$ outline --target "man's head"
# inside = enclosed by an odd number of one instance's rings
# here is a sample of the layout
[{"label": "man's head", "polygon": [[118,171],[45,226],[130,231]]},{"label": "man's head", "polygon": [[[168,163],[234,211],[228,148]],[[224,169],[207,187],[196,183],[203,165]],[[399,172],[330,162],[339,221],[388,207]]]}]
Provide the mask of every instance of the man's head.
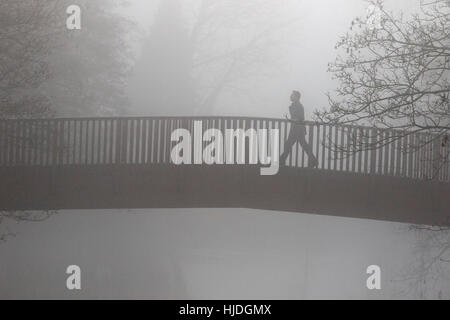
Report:
[{"label": "man's head", "polygon": [[295,90],[291,93],[291,94],[290,98],[292,102],[295,102],[300,100],[301,96],[300,92]]}]

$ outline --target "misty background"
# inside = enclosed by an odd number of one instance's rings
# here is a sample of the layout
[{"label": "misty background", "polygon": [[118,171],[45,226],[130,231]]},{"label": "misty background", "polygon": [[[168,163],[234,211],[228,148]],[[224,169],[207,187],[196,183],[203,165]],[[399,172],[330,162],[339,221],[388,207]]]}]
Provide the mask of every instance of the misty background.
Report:
[{"label": "misty background", "polygon": [[[438,262],[423,273],[440,239],[410,228],[405,224],[260,210],[211,208],[207,209],[165,209],[61,211],[43,221],[34,222],[3,219],[0,224],[3,234],[0,243],[0,298],[169,298],[216,299],[403,298],[450,298],[450,276],[448,263]],[[326,94],[337,87],[326,66],[336,58],[335,44],[348,30],[353,18],[366,15],[368,3],[361,0],[285,0],[222,0],[212,1],[190,0],[133,0],[116,6],[100,0],[100,6],[82,1],[82,30],[64,32],[62,36],[69,44],[53,51],[49,63],[52,76],[36,89],[45,97],[43,104],[55,106],[51,112],[59,116],[139,115],[155,116],[223,115],[269,117],[281,118],[288,113],[289,97],[292,90],[300,90],[307,120],[311,119],[314,109],[328,106]],[[82,274],[82,291],[66,290],[66,267],[71,264],[80,265]],[[382,273],[382,290],[366,289],[366,268],[373,264],[380,265]],[[418,8],[419,0],[392,0],[385,3],[388,9],[407,14]],[[89,10],[101,10],[93,16]]]}]

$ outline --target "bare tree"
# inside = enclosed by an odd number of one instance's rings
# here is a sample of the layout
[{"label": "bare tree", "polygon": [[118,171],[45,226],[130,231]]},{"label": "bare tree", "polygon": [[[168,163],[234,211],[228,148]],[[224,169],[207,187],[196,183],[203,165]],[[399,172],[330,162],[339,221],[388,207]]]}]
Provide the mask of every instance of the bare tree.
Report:
[{"label": "bare tree", "polygon": [[[369,4],[371,9],[366,17],[356,18],[352,23],[349,32],[336,44],[336,49],[340,50],[340,54],[334,62],[329,64],[329,71],[339,83],[336,94],[328,94],[330,108],[316,111],[315,116],[320,121],[335,124],[367,125],[376,129],[362,135],[352,134],[352,148],[335,145],[328,146],[350,153],[380,148],[406,137],[424,133],[430,139],[414,139],[402,152],[414,152],[430,144],[434,145],[433,149],[436,153],[426,161],[438,161],[435,172],[443,169],[448,170],[449,154],[450,105],[449,101],[450,91],[450,0],[437,0],[420,3],[420,10],[409,17],[395,14],[386,10],[381,0],[370,0]],[[450,245],[448,227],[411,226],[419,242],[415,252],[416,258],[401,280],[406,282],[410,294],[425,298],[429,296],[431,286],[435,286],[437,281],[448,268],[445,263],[449,261]],[[439,291],[437,298],[441,297],[443,292]]]},{"label": "bare tree", "polygon": [[57,23],[54,18],[58,7],[57,1],[27,1],[5,0],[0,3],[0,118],[41,116],[50,114],[50,103],[47,97],[38,91],[39,86],[50,78],[49,66],[46,58],[50,55],[52,39],[55,35],[55,27]]},{"label": "bare tree", "polygon": [[412,232],[415,239],[415,246],[413,252],[413,258],[402,272],[394,281],[399,281],[403,284],[401,287],[401,295],[406,296],[423,299],[431,298],[434,299],[447,299],[450,293],[445,285],[450,271],[450,237],[450,227],[413,226],[409,226],[409,231]]},{"label": "bare tree", "polygon": [[236,0],[228,1],[215,1],[201,0],[195,13],[190,37],[194,48],[193,72],[200,91],[198,106],[198,113],[209,113],[213,112],[218,100],[223,93],[230,92],[241,95],[246,93],[245,83],[252,79],[269,79],[282,70],[283,52],[287,52],[289,45],[293,45],[295,31],[299,20],[298,15],[288,1],[281,5],[272,1],[248,1],[244,2]]},{"label": "bare tree", "polygon": [[[357,18],[353,21],[349,32],[337,43],[336,47],[341,53],[334,62],[329,64],[329,70],[339,82],[336,94],[328,94],[330,108],[316,111],[314,116],[320,121],[331,123],[354,124],[364,124],[379,129],[374,131],[375,139],[362,135],[352,137],[357,140],[352,151],[378,148],[402,138],[419,133],[427,133],[432,139],[417,140],[402,151],[407,152],[415,151],[427,144],[435,144],[435,152],[440,148],[438,155],[433,156],[440,158],[436,169],[442,168],[449,160],[450,105],[449,101],[450,89],[449,75],[450,65],[450,0],[438,0],[420,3],[420,11],[407,18],[388,11],[384,8],[382,0],[369,0],[371,10],[366,17]],[[378,135],[385,129],[393,129],[390,135]]]},{"label": "bare tree", "polygon": [[38,1],[16,0],[4,0],[0,4],[0,118],[31,117],[48,117],[54,115],[82,115],[123,113],[126,106],[125,82],[131,63],[131,53],[127,41],[133,26],[131,22],[121,16],[115,10],[120,4],[120,0],[77,1],[82,10],[82,30],[70,31],[66,28],[66,8],[73,3],[68,0],[60,1],[56,0]]},{"label": "bare tree", "polygon": [[130,20],[121,14],[120,9],[125,0],[80,0],[76,2],[81,7],[81,30],[68,31],[65,26],[67,16],[65,12],[66,8],[74,2],[70,0],[58,0],[60,9],[54,19],[58,20],[59,37],[54,39],[56,49],[48,57],[50,61],[49,66],[51,77],[42,87],[52,104],[53,108],[58,116],[99,116],[122,115],[128,112],[128,101],[125,90],[133,58],[131,40],[134,35],[135,24]]},{"label": "bare tree", "polygon": [[7,242],[8,238],[16,236],[16,232],[12,231],[10,227],[11,223],[30,222],[40,222],[46,220],[58,212],[55,210],[49,210],[47,211],[37,211],[33,212],[29,211],[0,211],[0,227],[1,225],[0,234],[0,242]]},{"label": "bare tree", "polygon": [[[54,113],[50,99],[39,89],[43,84],[51,79],[51,75],[48,57],[55,48],[55,40],[60,32],[57,26],[61,24],[57,19],[58,13],[62,8],[57,1],[39,1],[5,0],[0,3],[0,119],[48,117],[52,117]],[[3,228],[0,232],[0,242],[6,241],[10,237],[16,234],[9,229],[10,222],[29,221],[40,221],[50,216],[55,212],[0,211],[0,224]],[[10,135],[11,132],[0,130],[0,135]],[[17,143],[23,143],[19,137],[13,137]]]},{"label": "bare tree", "polygon": [[246,96],[248,91],[245,87],[251,80],[269,78],[279,71],[283,60],[282,53],[287,52],[286,45],[292,43],[294,32],[288,32],[290,28],[294,28],[298,15],[292,8],[292,2],[287,1],[282,5],[267,0],[259,1],[219,0],[215,1],[201,0],[182,1],[178,0],[160,1],[151,30],[150,35],[143,48],[142,58],[136,65],[135,78],[131,80],[130,91],[140,111],[164,114],[185,114],[186,110],[199,114],[210,114],[217,111],[217,103],[224,94],[232,92],[233,95]]},{"label": "bare tree", "polygon": [[[27,0],[1,0],[0,5],[0,119],[47,118],[57,115],[83,115],[121,113],[126,105],[123,88],[129,65],[129,51],[126,47],[125,33],[132,25],[122,18],[114,10],[120,1],[77,1],[83,10],[82,31],[69,31],[66,27],[66,9],[72,2],[68,0],[31,1]],[[0,224],[7,225],[6,221],[18,222],[23,221],[41,221],[53,215],[54,211],[35,212],[19,211],[0,211]],[[3,125],[0,129],[0,135],[5,135],[15,144],[30,148],[48,144],[47,137],[39,134],[27,139]],[[43,122],[35,122],[37,132],[53,130],[51,126]],[[7,231],[0,233],[0,242],[15,233]]]}]

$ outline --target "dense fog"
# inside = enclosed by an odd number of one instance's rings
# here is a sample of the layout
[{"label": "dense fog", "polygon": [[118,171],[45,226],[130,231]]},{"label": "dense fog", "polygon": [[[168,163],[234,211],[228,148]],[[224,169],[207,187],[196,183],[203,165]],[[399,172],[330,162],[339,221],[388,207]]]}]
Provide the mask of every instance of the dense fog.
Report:
[{"label": "dense fog", "polygon": [[[413,229],[410,224],[250,209],[183,209],[95,210],[62,210],[42,221],[34,222],[5,216],[0,217],[0,298],[184,298],[309,299],[450,298],[450,263],[444,259],[434,261],[435,254],[448,242],[448,234]],[[337,82],[326,69],[339,53],[334,46],[349,29],[352,20],[367,13],[369,2],[359,0],[245,0],[133,0],[124,5],[98,0],[99,6],[82,1],[82,30],[66,32],[69,44],[53,50],[48,61],[50,77],[33,89],[46,98],[41,103],[57,116],[105,116],[128,115],[155,116],[240,116],[282,118],[289,113],[290,95],[293,90],[300,91],[306,119],[313,119],[314,110],[330,107],[326,93],[335,91]],[[80,265],[82,275],[82,291],[66,290],[66,267],[72,264]],[[407,15],[418,9],[419,0],[388,0],[384,6],[389,10]],[[366,268],[371,265],[381,266],[381,290],[368,290]],[[18,91],[16,99],[22,99],[31,89],[26,93]],[[98,18],[89,10],[101,10]],[[62,11],[62,22],[68,16]]]}]

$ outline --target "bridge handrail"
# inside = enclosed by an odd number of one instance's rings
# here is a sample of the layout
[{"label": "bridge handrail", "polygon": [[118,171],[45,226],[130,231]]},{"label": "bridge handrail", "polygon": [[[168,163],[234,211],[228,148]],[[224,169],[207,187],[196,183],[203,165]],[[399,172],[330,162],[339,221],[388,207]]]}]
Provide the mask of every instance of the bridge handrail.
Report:
[{"label": "bridge handrail", "polygon": [[[239,120],[274,121],[291,122],[292,120],[284,118],[262,117],[238,116],[204,116],[200,115],[198,116],[110,116],[88,117],[60,117],[38,118],[0,118],[0,121],[46,121],[53,120],[57,121],[90,120],[133,120],[146,119],[151,120],[165,119],[172,120],[176,119],[197,120],[227,119]],[[365,125],[361,125],[342,123],[337,122],[333,123],[321,122],[309,120],[305,120],[303,123],[307,125],[322,125],[345,126],[356,128],[368,129],[389,130],[404,132],[398,129],[388,128],[377,128]]]},{"label": "bridge handrail", "polygon": [[[51,165],[105,163],[151,163],[156,162],[170,163],[170,137],[167,131],[181,126],[192,128],[192,121],[203,120],[205,128],[219,125],[221,129],[229,128],[236,129],[242,123],[247,129],[252,121],[255,126],[277,127],[280,131],[280,146],[282,152],[292,121],[282,118],[235,116],[114,116],[110,117],[66,117],[22,119],[0,119],[0,167],[12,165]],[[319,161],[319,169],[347,171],[368,174],[398,175],[415,178],[429,178],[435,176],[433,167],[444,166],[437,174],[439,180],[448,181],[450,168],[448,158],[439,160],[436,156],[442,153],[448,155],[449,146],[439,147],[435,140],[435,135],[385,128],[374,128],[369,126],[348,124],[334,124],[311,121],[304,121],[307,132],[307,141],[311,146]],[[307,166],[305,151],[295,146],[288,160],[288,165],[303,167]],[[379,148],[363,148],[356,143],[356,138],[374,142]],[[407,154],[400,149],[405,149],[420,141],[422,145]],[[385,138],[390,141],[382,145]]]},{"label": "bridge handrail", "polygon": [[[138,119],[146,120],[165,120],[163,119],[172,120],[176,119],[195,120],[214,120],[218,119],[233,120],[245,120],[266,121],[289,122],[293,122],[292,120],[284,118],[262,117],[238,116],[208,116],[201,115],[197,116],[110,116],[88,117],[81,116],[79,117],[62,117],[40,118],[0,118],[0,121],[22,121],[26,122],[39,121],[75,121],[98,120],[140,120]],[[350,128],[367,130],[370,129],[383,131],[396,132],[400,134],[423,134],[432,136],[436,136],[435,134],[426,132],[418,132],[411,130],[403,130],[396,128],[391,128],[387,127],[383,128],[366,125],[335,122],[335,123],[322,122],[309,120],[306,120],[301,123],[305,125],[321,126],[319,125],[332,126],[336,126],[344,128]]]}]

